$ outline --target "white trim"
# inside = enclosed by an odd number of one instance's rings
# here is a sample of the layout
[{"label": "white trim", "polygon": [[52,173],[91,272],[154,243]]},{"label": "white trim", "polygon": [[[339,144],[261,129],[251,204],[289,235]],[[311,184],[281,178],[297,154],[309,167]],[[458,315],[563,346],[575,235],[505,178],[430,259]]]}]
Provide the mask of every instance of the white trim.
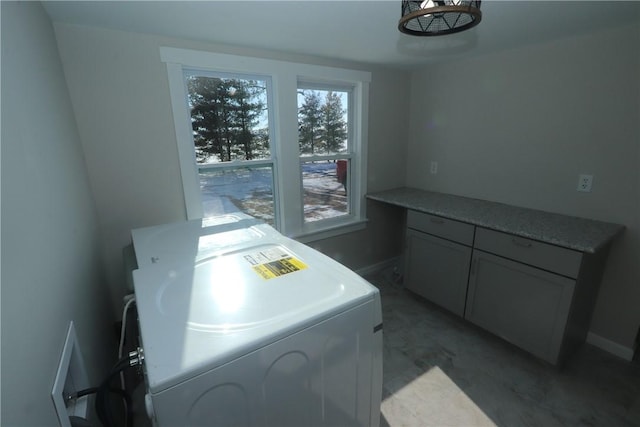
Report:
[{"label": "white trim", "polygon": [[63,349],[51,394],[54,405],[58,418],[61,427],[71,427],[70,416],[78,416],[86,419],[89,410],[89,396],[85,396],[77,399],[67,406],[63,392],[73,393],[88,388],[90,385],[83,358],[80,349],[73,321],[70,321]]},{"label": "white trim", "polygon": [[290,69],[295,69],[299,80],[305,82],[320,82],[327,84],[334,80],[338,83],[351,82],[371,82],[371,72],[333,67],[313,65],[268,59],[185,49],[166,47],[160,47],[160,57],[162,62],[180,64],[188,68],[198,67],[220,71],[244,73],[250,72],[254,74],[258,70],[265,75],[270,75]]},{"label": "white trim", "polygon": [[377,273],[391,267],[396,267],[400,268],[402,257],[398,256],[367,266],[363,267],[354,271],[361,276]]},{"label": "white trim", "polygon": [[344,159],[347,160],[351,160],[354,155],[350,152],[348,153],[339,153],[332,155],[314,155],[310,156],[302,155],[299,157],[301,165],[303,163],[323,161],[340,160]]},{"label": "white trim", "polygon": [[190,119],[183,71],[181,64],[167,63],[167,68],[171,101],[174,120],[178,154],[183,187],[186,211],[188,220],[202,218],[203,212],[198,173],[198,168],[193,166],[196,165],[195,152],[191,138]]},{"label": "white trim", "polygon": [[342,224],[327,228],[320,229],[316,231],[307,232],[291,237],[302,243],[307,243],[332,237],[347,233],[358,231],[366,228],[368,220],[353,220]]},{"label": "white trim", "polygon": [[198,170],[229,170],[243,168],[247,168],[274,167],[274,161],[271,159],[259,159],[255,160],[236,160],[225,162],[205,163],[196,165]]},{"label": "white trim", "polygon": [[358,154],[355,159],[356,163],[356,173],[359,174],[359,179],[351,187],[354,197],[360,197],[354,204],[357,210],[352,213],[357,217],[362,218],[366,218],[366,199],[368,175],[367,169],[368,161],[368,131],[369,125],[368,120],[369,108],[369,82],[364,81],[356,86],[356,98],[360,102],[355,102],[354,109],[355,114],[354,133],[354,140]]},{"label": "white trim", "polygon": [[[188,219],[202,218],[203,211],[198,171],[195,159],[187,100],[187,91],[184,79],[184,69],[207,72],[249,74],[255,77],[257,72],[270,82],[269,111],[271,138],[274,142],[271,153],[274,173],[274,205],[277,229],[285,235],[301,237],[305,241],[317,240],[364,228],[366,219],[367,151],[368,110],[371,72],[274,60],[160,46],[160,58],[167,66],[169,85],[187,215]],[[350,128],[353,132],[350,153],[340,157],[350,158],[353,177],[349,193],[350,214],[336,221],[330,219],[310,223],[304,222],[300,161],[312,161],[300,156],[298,147],[297,99],[296,94],[299,82],[352,88],[350,106]],[[227,168],[235,165],[206,166]]]},{"label": "white trim", "polygon": [[297,116],[298,109],[297,100],[297,78],[294,67],[277,74],[274,79],[279,84],[278,89],[274,88],[274,100],[277,101],[274,114],[279,116],[275,124],[277,136],[276,153],[278,157],[280,167],[279,174],[279,187],[281,194],[276,203],[281,207],[280,223],[280,231],[288,235],[299,233],[302,228],[303,202],[301,176],[299,162],[298,127]]},{"label": "white trim", "polygon": [[624,346],[607,339],[592,332],[588,332],[586,342],[601,349],[628,361],[632,361],[635,353],[634,349],[630,348]]}]

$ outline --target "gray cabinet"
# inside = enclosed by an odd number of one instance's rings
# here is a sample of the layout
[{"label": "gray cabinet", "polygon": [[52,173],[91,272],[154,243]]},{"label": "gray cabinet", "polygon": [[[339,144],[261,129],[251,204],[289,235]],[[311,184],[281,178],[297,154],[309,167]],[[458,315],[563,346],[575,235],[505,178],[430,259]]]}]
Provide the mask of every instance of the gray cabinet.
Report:
[{"label": "gray cabinet", "polygon": [[483,228],[477,227],[470,273],[465,313],[466,319],[535,355],[553,364],[559,364],[572,349],[584,341],[589,325],[590,315],[597,292],[597,285],[600,280],[605,254],[595,256],[545,243]]},{"label": "gray cabinet", "polygon": [[606,249],[594,254],[586,253],[425,213],[409,210],[407,216],[405,275],[405,287],[414,292],[523,349],[553,364],[560,364],[573,349],[585,340],[606,256]]},{"label": "gray cabinet", "polygon": [[[456,313],[464,315],[470,321],[555,364],[561,363],[574,349],[585,341],[610,246],[614,239],[625,230],[622,225],[524,208],[489,201],[409,188],[399,188],[368,195],[369,199],[407,208],[405,283],[407,288]],[[473,263],[469,274],[469,259],[472,255]],[[459,312],[463,306],[467,314]]]},{"label": "gray cabinet", "polygon": [[467,224],[409,210],[407,225],[406,247],[405,285],[408,289],[445,308],[460,316],[464,314],[469,266],[471,257],[471,244],[473,240],[474,227]]}]

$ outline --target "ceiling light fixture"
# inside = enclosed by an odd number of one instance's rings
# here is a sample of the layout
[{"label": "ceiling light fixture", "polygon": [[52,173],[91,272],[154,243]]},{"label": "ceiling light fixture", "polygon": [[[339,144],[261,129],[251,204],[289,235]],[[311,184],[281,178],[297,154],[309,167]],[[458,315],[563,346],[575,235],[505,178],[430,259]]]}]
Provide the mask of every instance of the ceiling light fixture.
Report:
[{"label": "ceiling light fixture", "polygon": [[406,34],[420,36],[430,36],[450,34],[466,30],[475,26],[481,21],[482,15],[480,8],[481,1],[463,0],[402,0],[402,14],[397,29]]}]

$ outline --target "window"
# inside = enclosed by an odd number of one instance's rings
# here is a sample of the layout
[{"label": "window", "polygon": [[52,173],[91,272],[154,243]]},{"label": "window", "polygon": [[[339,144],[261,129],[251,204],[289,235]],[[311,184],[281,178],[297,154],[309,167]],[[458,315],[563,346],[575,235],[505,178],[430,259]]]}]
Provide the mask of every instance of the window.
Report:
[{"label": "window", "polygon": [[264,78],[220,73],[210,73],[185,69],[184,74],[192,133],[193,146],[198,173],[203,217],[218,215],[240,210],[275,226],[273,163],[270,148],[270,128],[267,99],[270,86],[269,80]]},{"label": "window", "polygon": [[304,212],[304,221],[308,223],[350,214],[349,187],[351,183],[348,176],[351,147],[349,135],[349,105],[350,91],[301,83],[298,90],[298,133],[301,164]]},{"label": "window", "polygon": [[188,219],[241,211],[264,220],[285,234],[308,241],[362,228],[365,220],[364,197],[366,190],[366,139],[369,72],[171,48],[161,48],[161,58],[167,65],[170,90]]}]

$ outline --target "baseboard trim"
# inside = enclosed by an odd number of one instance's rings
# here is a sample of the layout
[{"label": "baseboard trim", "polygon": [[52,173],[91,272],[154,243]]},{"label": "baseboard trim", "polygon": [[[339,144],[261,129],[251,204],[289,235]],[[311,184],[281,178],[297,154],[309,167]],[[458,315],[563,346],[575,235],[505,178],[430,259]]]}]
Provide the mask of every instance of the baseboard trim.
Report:
[{"label": "baseboard trim", "polygon": [[377,263],[372,265],[367,266],[356,270],[355,271],[358,275],[362,276],[379,272],[387,268],[395,266],[399,266],[399,264],[401,259],[400,255]]},{"label": "baseboard trim", "polygon": [[623,359],[628,361],[632,361],[635,353],[634,349],[626,347],[588,331],[586,342]]}]

